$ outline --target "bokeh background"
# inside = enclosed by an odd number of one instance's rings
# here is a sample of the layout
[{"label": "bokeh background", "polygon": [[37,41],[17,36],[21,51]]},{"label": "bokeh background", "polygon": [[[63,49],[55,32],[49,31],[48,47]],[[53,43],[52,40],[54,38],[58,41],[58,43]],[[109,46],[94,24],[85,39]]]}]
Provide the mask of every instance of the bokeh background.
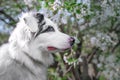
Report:
[{"label": "bokeh background", "polygon": [[22,12],[34,11],[38,11],[44,14],[45,16],[50,18],[50,19],[58,24],[61,31],[70,35],[73,36],[76,40],[75,44],[72,49],[63,53],[56,53],[52,55],[55,57],[55,62],[48,70],[48,80],[120,80],[120,0],[0,0],[0,46],[4,43],[8,42],[9,35],[10,35],[12,31],[16,26],[16,24],[19,20],[20,15],[21,16]]}]

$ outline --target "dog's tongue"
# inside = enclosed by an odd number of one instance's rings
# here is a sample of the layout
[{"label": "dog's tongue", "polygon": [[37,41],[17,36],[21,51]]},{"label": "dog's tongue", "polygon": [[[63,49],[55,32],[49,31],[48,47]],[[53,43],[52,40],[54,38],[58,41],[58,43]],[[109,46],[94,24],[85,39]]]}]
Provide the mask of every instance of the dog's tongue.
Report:
[{"label": "dog's tongue", "polygon": [[54,47],[49,46],[48,48],[47,46],[48,50],[56,50],[56,48]]}]

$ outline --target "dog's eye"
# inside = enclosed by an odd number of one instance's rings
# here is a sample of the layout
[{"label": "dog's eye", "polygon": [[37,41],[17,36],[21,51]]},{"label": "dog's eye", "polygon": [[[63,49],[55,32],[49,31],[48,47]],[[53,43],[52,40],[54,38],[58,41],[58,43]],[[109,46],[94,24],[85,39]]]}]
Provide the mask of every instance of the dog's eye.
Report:
[{"label": "dog's eye", "polygon": [[55,31],[53,27],[52,26],[48,26],[48,28],[42,31],[39,31],[35,36],[35,37],[39,35],[40,33],[49,32],[54,32]]},{"label": "dog's eye", "polygon": [[55,31],[53,27],[52,26],[48,26],[48,28],[44,31],[47,32],[51,32]]}]

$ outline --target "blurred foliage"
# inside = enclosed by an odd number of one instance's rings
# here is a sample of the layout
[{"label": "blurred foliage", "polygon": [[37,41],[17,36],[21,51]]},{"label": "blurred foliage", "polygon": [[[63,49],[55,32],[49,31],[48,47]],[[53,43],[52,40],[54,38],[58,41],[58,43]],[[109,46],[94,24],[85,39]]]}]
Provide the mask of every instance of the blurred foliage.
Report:
[{"label": "blurred foliage", "polygon": [[0,24],[4,24],[0,26],[0,27],[4,27],[3,26],[9,30],[10,30],[6,32],[5,29],[0,30],[0,44],[6,42],[8,38],[9,33],[11,32],[11,26],[13,29],[18,20],[18,16],[20,16],[22,12],[26,12],[31,10],[35,11],[39,11],[52,20],[58,24],[61,29],[62,32],[69,34],[75,37],[76,39],[76,43],[71,50],[64,53],[58,53],[54,54],[55,59],[55,63],[48,69],[48,79],[51,80],[120,80],[120,1],[118,0],[23,0],[25,1],[19,0],[0,0]]},{"label": "blurred foliage", "polygon": [[5,42],[7,42],[8,38],[8,34],[0,34],[0,45]]}]

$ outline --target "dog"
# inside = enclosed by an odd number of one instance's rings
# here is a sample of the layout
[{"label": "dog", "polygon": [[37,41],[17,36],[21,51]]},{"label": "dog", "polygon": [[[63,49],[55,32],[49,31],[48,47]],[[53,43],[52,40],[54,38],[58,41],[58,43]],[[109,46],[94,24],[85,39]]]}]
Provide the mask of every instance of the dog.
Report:
[{"label": "dog", "polygon": [[47,69],[49,65],[50,65],[54,62],[53,57],[51,53],[53,53],[67,50],[67,49],[71,48],[75,41],[76,40],[72,37],[59,31],[58,26],[52,21],[48,18],[46,17],[42,14],[38,12],[26,12],[28,13],[23,13],[23,14],[20,18],[18,23],[17,23],[16,27],[11,34],[8,42],[0,47],[0,80],[47,80]]}]

